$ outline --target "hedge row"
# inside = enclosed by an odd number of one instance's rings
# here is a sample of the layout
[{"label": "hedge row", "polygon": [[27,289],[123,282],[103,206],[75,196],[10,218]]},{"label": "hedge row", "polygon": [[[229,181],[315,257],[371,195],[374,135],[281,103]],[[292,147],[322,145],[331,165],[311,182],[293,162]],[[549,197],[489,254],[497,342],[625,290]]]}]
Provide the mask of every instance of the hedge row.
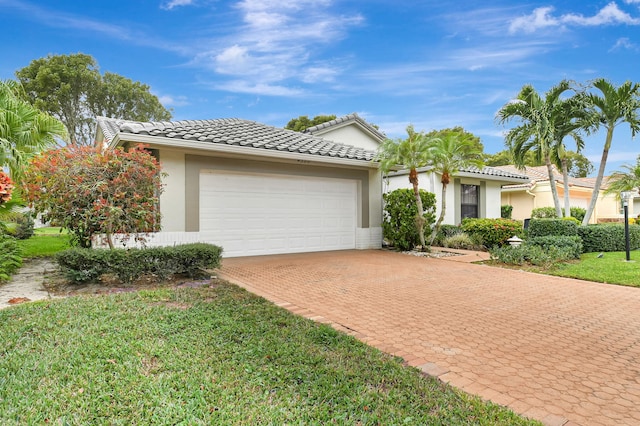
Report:
[{"label": "hedge row", "polygon": [[[584,253],[593,252],[602,252],[625,251],[625,245],[624,224],[602,224],[582,226],[578,226],[575,220],[562,219],[532,219],[529,226],[529,238],[534,238],[550,236],[577,236],[581,238],[583,247],[582,249]],[[634,225],[629,227],[630,243],[630,248],[635,249],[640,248],[640,226]]]},{"label": "hedge row", "polygon": [[[583,243],[583,252],[602,252],[625,251],[625,231],[624,224],[600,224],[583,226],[578,228],[578,234],[581,238]],[[640,226],[632,224],[629,228],[630,249],[634,250],[640,248]]]},{"label": "hedge row", "polygon": [[155,276],[159,280],[164,280],[178,274],[185,274],[192,277],[202,274],[204,269],[212,269],[220,266],[222,254],[222,248],[211,244],[197,243],[176,246],[139,249],[97,249],[75,248],[58,253],[55,258],[69,280],[76,283],[95,280],[105,274],[115,274],[122,283],[130,283],[145,275]]}]

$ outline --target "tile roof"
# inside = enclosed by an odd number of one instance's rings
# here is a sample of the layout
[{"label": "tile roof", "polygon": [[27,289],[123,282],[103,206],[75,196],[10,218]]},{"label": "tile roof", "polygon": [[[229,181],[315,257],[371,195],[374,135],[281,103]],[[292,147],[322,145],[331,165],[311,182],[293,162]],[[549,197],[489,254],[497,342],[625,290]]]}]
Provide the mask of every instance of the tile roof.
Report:
[{"label": "tile roof", "polygon": [[141,122],[98,117],[97,122],[105,137],[106,141],[110,143],[117,135],[126,140],[126,134],[145,135],[208,144],[230,145],[261,150],[269,150],[354,160],[371,161],[377,152],[353,146],[334,142],[317,136],[274,127],[252,121],[234,118],[206,120],[189,120],[170,122]]},{"label": "tile roof", "polygon": [[352,122],[356,122],[366,129],[381,141],[383,141],[388,138],[385,134],[377,129],[372,125],[363,119],[356,113],[352,113],[342,117],[339,117],[333,120],[308,128],[303,132],[307,133],[312,134],[324,131],[329,128],[348,123]]},{"label": "tile roof", "polygon": [[[529,179],[529,183],[524,186],[531,187],[536,183],[549,181],[548,171],[546,166],[525,167],[524,169],[519,169],[513,165],[507,165],[503,166],[495,166],[495,168],[507,172],[517,172],[526,175]],[[568,182],[570,186],[574,186],[592,189],[595,187],[595,178],[575,178],[570,176]],[[562,184],[563,180],[562,174],[554,165],[553,168],[554,177],[558,184]],[[604,177],[603,181],[602,188],[606,188],[607,178],[609,177]],[[523,185],[510,185],[506,188],[513,188],[520,187]]]},{"label": "tile roof", "polygon": [[[457,175],[467,174],[478,175],[492,176],[503,179],[522,181],[528,183],[529,178],[525,175],[521,173],[512,172],[499,169],[498,168],[486,166],[482,168],[472,167],[460,169]],[[389,173],[389,176],[405,175],[409,175],[409,170],[405,169]],[[418,172],[420,173],[430,170],[426,167],[417,169]]]}]

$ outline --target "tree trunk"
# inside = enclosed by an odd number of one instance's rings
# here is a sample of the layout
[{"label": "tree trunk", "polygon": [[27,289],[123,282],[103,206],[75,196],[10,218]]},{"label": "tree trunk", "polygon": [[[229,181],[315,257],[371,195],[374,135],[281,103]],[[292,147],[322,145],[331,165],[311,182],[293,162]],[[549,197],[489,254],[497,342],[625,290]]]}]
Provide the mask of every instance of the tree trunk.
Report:
[{"label": "tree trunk", "polygon": [[441,211],[438,219],[431,234],[430,239],[430,245],[432,245],[440,229],[442,223],[445,217],[446,207],[446,193],[447,183],[442,182],[442,190],[441,194],[442,198],[441,207]]},{"label": "tree trunk", "polygon": [[564,216],[569,218],[571,215],[570,204],[569,189],[568,174],[568,170],[567,159],[563,158],[561,161],[563,178],[564,192],[564,211],[565,209]]},{"label": "tree trunk", "polygon": [[562,217],[562,213],[560,204],[559,197],[556,185],[556,181],[554,176],[553,167],[548,152],[545,156],[545,164],[546,164],[549,176],[549,182],[554,202],[557,217]]},{"label": "tree trunk", "polygon": [[416,226],[418,231],[421,247],[422,245],[422,251],[428,251],[425,240],[424,233],[424,223],[425,225],[424,212],[422,202],[419,191],[417,169],[410,169],[409,180],[412,184],[414,194],[416,201],[418,212],[416,218]]},{"label": "tree trunk", "polygon": [[606,166],[606,162],[608,157],[608,153],[610,148],[613,134],[614,127],[612,126],[607,129],[607,134],[599,168],[598,174],[595,182],[591,200],[588,207],[582,223],[583,226],[588,224],[591,216],[595,208],[603,178]]}]

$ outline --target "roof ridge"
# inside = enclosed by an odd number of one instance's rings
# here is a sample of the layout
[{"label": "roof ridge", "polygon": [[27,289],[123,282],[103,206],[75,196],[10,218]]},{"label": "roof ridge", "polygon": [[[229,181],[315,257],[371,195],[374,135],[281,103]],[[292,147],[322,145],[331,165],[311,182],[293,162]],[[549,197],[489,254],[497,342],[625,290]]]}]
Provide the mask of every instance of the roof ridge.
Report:
[{"label": "roof ridge", "polygon": [[303,131],[303,133],[308,133],[312,134],[319,131],[344,123],[352,121],[359,123],[361,125],[374,135],[374,136],[382,141],[388,138],[386,135],[362,118],[355,112],[354,112],[317,125],[308,128]]}]

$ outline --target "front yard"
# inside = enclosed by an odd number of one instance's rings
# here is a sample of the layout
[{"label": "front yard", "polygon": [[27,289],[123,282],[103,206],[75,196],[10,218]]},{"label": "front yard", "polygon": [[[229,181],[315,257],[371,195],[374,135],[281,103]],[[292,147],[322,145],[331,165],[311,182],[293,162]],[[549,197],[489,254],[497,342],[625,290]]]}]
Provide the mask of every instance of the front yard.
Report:
[{"label": "front yard", "polygon": [[331,328],[293,315],[258,297],[225,282],[216,282],[210,287],[147,290],[100,297],[78,297],[28,304],[0,311],[0,424],[330,424],[534,424],[501,407],[479,400],[423,375],[413,368],[405,367],[400,359],[389,356]]}]

